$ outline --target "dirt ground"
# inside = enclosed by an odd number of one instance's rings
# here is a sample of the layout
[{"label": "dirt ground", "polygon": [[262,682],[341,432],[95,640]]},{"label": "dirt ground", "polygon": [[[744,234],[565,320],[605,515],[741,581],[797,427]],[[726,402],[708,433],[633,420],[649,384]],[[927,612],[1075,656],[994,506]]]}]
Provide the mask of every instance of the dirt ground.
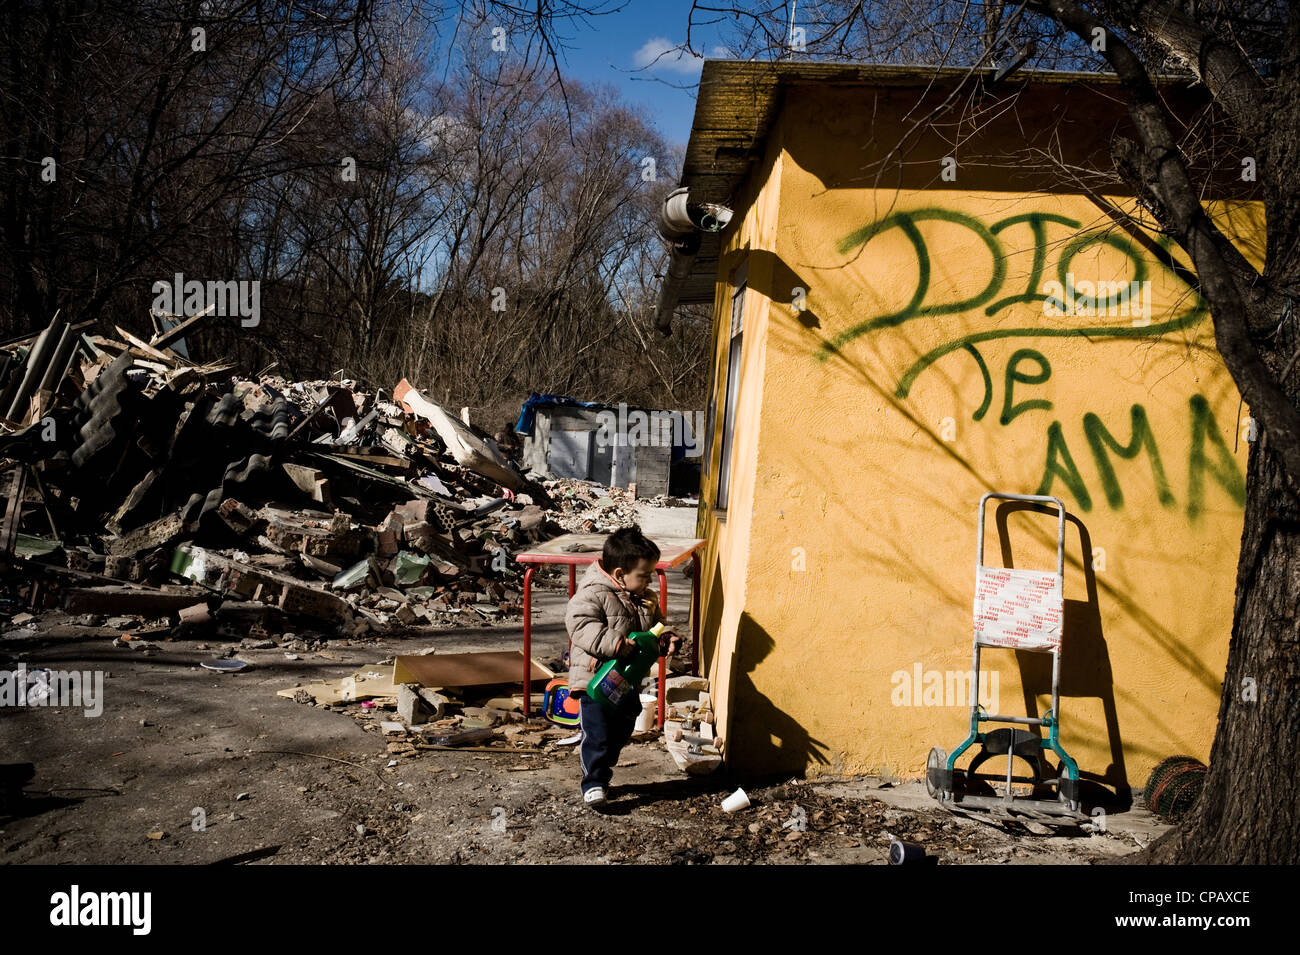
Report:
[{"label": "dirt ground", "polygon": [[[1017,833],[948,812],[928,798],[921,783],[867,779],[758,780],[725,776],[687,777],[678,772],[657,734],[644,734],[625,749],[612,786],[613,811],[603,817],[580,805],[579,766],[573,747],[556,745],[557,731],[533,752],[496,753],[428,751],[394,756],[376,723],[355,704],[333,709],[276,697],[277,690],[313,680],[338,678],[401,654],[519,648],[523,637],[519,620],[380,639],[333,639],[290,660],[283,648],[237,652],[251,666],[233,675],[203,670],[198,664],[239,646],[240,641],[161,635],[150,650],[113,645],[116,630],[78,626],[48,613],[34,626],[0,638],[0,667],[105,670],[104,713],[93,719],[72,708],[0,708],[0,761],[36,764],[21,816],[0,818],[0,860],[9,864],[268,863],[885,863],[892,837],[921,844],[940,863],[1085,863],[1122,857],[1147,844],[1165,829],[1140,809],[1109,817],[1105,832]],[[557,660],[564,647],[563,608],[567,597],[558,575],[535,591],[534,659]],[[670,578],[672,619],[686,619],[687,584]],[[754,805],[733,815],[719,803],[741,785]]]}]

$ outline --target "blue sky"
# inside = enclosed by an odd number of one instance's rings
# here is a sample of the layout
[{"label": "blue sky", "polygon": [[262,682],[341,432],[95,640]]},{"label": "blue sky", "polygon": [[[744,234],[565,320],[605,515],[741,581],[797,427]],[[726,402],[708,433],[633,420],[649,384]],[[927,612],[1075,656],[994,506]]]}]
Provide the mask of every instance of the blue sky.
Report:
[{"label": "blue sky", "polygon": [[[589,18],[585,24],[571,23],[560,27],[566,46],[560,57],[563,76],[588,83],[604,83],[614,86],[626,101],[642,105],[662,134],[671,142],[683,144],[688,140],[695,106],[695,93],[703,60],[661,52],[685,41],[691,0],[629,0],[615,12]],[[692,30],[692,46],[711,57],[728,55],[721,44],[725,38],[716,26],[701,25]],[[718,15],[696,13],[697,22]],[[611,11],[619,6],[619,0],[606,4]]]}]

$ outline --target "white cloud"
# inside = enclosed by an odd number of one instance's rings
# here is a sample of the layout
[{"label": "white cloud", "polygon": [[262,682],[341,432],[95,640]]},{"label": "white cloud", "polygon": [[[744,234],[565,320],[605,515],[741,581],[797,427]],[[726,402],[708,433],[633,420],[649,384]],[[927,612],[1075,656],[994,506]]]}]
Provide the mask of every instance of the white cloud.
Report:
[{"label": "white cloud", "polygon": [[664,37],[651,37],[634,55],[634,64],[639,68],[647,68],[653,71],[662,71],[694,76],[700,72],[704,58],[686,54]]}]

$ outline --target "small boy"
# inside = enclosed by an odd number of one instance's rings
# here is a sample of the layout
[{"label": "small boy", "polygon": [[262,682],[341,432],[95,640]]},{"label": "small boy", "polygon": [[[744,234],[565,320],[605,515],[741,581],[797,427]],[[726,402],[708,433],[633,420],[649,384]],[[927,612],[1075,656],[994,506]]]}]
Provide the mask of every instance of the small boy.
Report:
[{"label": "small boy", "polygon": [[[607,806],[606,790],[622,749],[630,738],[641,709],[639,694],[630,694],[615,711],[588,697],[585,688],[597,669],[608,659],[629,656],[637,647],[627,638],[630,633],[649,630],[656,622],[667,622],[659,609],[657,595],[647,589],[659,557],[659,548],[634,526],[616,531],[606,539],[600,560],[589,565],[567,607],[566,626],[571,639],[571,655],[568,679],[571,695],[579,700],[582,735],[580,754],[583,772],[581,787],[585,805],[602,812]],[[667,628],[660,635],[660,652],[669,657],[678,649],[679,637]]]}]

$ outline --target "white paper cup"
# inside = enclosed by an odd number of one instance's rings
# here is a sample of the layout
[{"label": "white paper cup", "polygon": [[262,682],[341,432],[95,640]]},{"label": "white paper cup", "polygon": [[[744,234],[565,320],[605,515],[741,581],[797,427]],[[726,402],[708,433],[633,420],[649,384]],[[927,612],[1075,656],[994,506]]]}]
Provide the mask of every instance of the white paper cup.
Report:
[{"label": "white paper cup", "polygon": [[634,726],[634,732],[644,732],[654,729],[657,719],[657,694],[640,694],[642,709]]},{"label": "white paper cup", "polygon": [[751,805],[747,795],[742,788],[738,788],[736,792],[727,797],[722,803],[722,807],[726,812],[731,813],[741,810]]}]

